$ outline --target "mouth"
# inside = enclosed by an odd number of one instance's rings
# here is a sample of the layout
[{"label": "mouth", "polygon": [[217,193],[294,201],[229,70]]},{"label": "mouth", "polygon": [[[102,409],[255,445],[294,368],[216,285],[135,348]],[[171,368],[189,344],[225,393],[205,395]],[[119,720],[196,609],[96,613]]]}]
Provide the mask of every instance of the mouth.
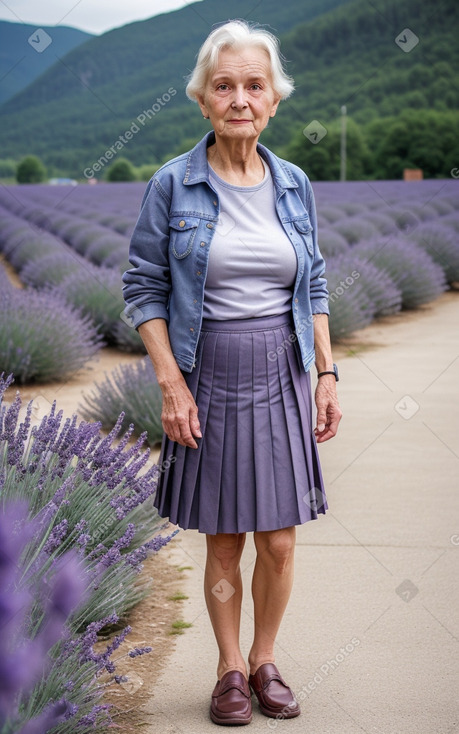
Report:
[{"label": "mouth", "polygon": [[234,124],[244,124],[252,122],[252,120],[246,119],[231,119],[227,121]]}]

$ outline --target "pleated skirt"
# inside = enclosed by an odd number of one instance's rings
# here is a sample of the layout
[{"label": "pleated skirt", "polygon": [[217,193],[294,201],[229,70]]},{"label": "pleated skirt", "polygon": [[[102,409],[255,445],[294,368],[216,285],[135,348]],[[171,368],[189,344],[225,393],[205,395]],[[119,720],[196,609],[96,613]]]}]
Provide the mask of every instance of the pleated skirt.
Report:
[{"label": "pleated skirt", "polygon": [[313,425],[310,374],[304,371],[291,317],[291,313],[274,316],[223,321],[203,320],[196,357],[196,366],[191,373],[182,372],[198,407],[202,438],[197,438],[198,449],[181,446],[164,435],[159,462],[160,473],[154,503],[160,516],[185,529],[193,528],[208,534],[275,530],[301,524],[316,518],[328,509]]}]

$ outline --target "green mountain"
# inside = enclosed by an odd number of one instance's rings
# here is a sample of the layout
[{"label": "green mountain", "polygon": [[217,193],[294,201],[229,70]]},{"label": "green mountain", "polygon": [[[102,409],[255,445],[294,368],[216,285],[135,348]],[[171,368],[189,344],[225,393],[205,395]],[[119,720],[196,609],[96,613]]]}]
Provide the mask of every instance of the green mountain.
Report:
[{"label": "green mountain", "polygon": [[11,98],[25,88],[56,62],[60,58],[92,37],[92,35],[74,28],[63,26],[50,27],[46,26],[38,27],[30,24],[0,21],[0,104]]},{"label": "green mountain", "polygon": [[410,0],[354,0],[310,23],[298,25],[293,31],[283,36],[283,51],[292,63],[292,69],[298,91],[280,113],[281,117],[297,118],[298,122],[308,122],[318,116],[331,123],[340,114],[341,106],[346,105],[348,114],[363,126],[375,119],[398,114],[409,109],[459,110],[459,79],[457,73],[459,61],[459,48],[456,40],[459,27],[459,17],[456,0],[445,0],[437,5]]},{"label": "green mountain", "polygon": [[187,99],[184,92],[184,78],[193,66],[197,50],[215,23],[234,18],[245,18],[267,24],[278,34],[291,30],[300,22],[305,22],[345,2],[345,0],[296,0],[286,3],[270,0],[254,3],[252,11],[245,0],[203,0],[173,12],[160,15],[113,30],[91,40],[69,54],[45,73],[28,88],[0,108],[0,120],[2,127],[3,157],[19,158],[29,153],[36,153],[47,163],[78,176],[125,132],[145,109],[149,109],[173,87],[177,94],[141,130],[123,151],[136,164],[160,160],[167,151],[174,150],[185,138],[196,137],[205,130],[199,111]]},{"label": "green mountain", "polygon": [[[381,117],[396,116],[407,110],[457,110],[459,106],[459,81],[454,69],[459,59],[456,0],[445,0],[435,5],[414,0],[293,0],[287,3],[265,0],[249,11],[244,0],[203,0],[185,8],[112,31],[91,40],[68,54],[25,90],[0,108],[5,154],[16,159],[30,152],[41,156],[45,162],[77,177],[114,146],[135,164],[160,161],[186,149],[208,129],[197,107],[184,96],[185,78],[193,66],[197,50],[214,23],[239,16],[265,24],[281,37],[282,49],[296,83],[295,96],[280,105],[279,111],[261,140],[281,154],[313,119],[327,127],[336,121],[342,105],[360,126],[372,125]],[[123,134],[133,128],[130,141]]]}]

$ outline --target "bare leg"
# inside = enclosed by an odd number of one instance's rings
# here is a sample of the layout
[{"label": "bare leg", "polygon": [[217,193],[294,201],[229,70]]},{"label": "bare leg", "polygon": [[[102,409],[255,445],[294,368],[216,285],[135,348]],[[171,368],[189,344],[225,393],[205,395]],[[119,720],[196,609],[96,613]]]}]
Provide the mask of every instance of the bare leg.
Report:
[{"label": "bare leg", "polygon": [[242,593],[242,581],[239,563],[245,543],[245,533],[237,534],[230,534],[207,535],[207,557],[204,584],[204,590],[207,607],[219,649],[219,661],[217,669],[218,680],[227,672],[231,670],[238,670],[247,678],[246,664],[240,650],[239,639]]},{"label": "bare leg", "polygon": [[254,532],[254,539],[257,552],[257,557],[252,582],[252,592],[254,603],[254,609],[255,631],[253,644],[249,655],[250,673],[254,674],[261,664],[275,661],[274,646],[278,630],[289,599],[293,582],[294,564],[294,551],[296,532],[295,526],[274,531]]}]

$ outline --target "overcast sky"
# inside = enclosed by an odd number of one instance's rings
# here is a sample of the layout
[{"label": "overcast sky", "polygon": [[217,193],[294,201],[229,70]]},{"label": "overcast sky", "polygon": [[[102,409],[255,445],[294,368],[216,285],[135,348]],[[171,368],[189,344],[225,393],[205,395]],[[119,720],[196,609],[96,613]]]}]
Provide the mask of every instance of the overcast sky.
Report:
[{"label": "overcast sky", "polygon": [[75,27],[92,33],[99,34],[111,29],[136,20],[141,20],[191,4],[191,0],[134,0],[38,0],[0,0],[0,19],[16,22],[24,22],[39,26],[65,25]]}]

